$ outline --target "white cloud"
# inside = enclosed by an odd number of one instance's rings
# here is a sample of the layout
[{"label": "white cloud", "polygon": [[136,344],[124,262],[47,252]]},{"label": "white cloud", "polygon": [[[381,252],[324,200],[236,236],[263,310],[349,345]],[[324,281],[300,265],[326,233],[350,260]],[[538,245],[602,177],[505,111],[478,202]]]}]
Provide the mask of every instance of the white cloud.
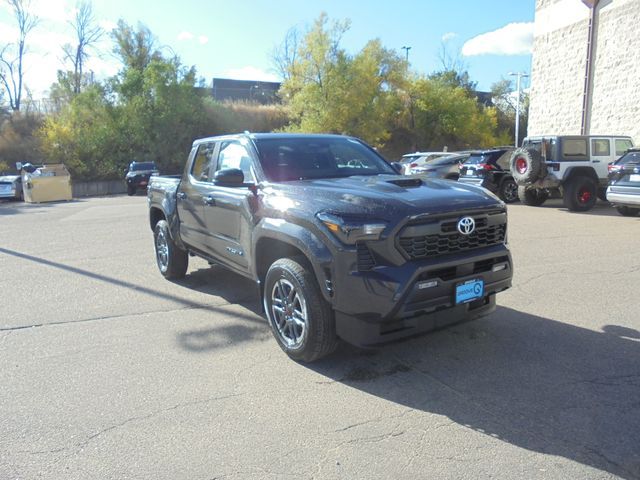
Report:
[{"label": "white cloud", "polygon": [[42,20],[48,20],[56,22],[64,22],[72,20],[75,15],[76,9],[75,5],[65,0],[32,0],[28,10]]},{"label": "white cloud", "polygon": [[209,42],[209,38],[208,37],[204,35],[200,35],[198,38],[199,43],[202,45],[204,45],[208,43]]},{"label": "white cloud", "polygon": [[253,66],[247,66],[237,69],[230,69],[224,72],[220,77],[241,80],[250,80],[261,81],[276,82],[281,80],[273,74],[272,74]]},{"label": "white cloud", "polygon": [[179,33],[177,37],[177,40],[181,41],[185,41],[192,40],[194,37],[193,33],[187,31],[183,31]]},{"label": "white cloud", "polygon": [[108,34],[117,27],[117,23],[113,21],[104,19],[98,22],[98,25],[103,29],[106,34]]},{"label": "white cloud", "polygon": [[472,56],[488,54],[499,55],[525,55],[531,53],[533,40],[533,22],[524,22],[520,23],[511,23],[503,27],[493,31],[479,35],[465,42],[462,48],[462,54],[465,56]]},{"label": "white cloud", "polygon": [[443,34],[441,38],[442,42],[446,42],[455,38],[459,35],[458,34],[454,32],[448,32],[444,34]]}]

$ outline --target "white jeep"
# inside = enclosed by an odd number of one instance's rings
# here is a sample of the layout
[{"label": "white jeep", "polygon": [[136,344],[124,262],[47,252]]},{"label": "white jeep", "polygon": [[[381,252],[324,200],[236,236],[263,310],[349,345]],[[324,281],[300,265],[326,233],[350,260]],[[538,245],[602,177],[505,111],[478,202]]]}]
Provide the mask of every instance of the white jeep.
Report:
[{"label": "white jeep", "polygon": [[551,195],[558,194],[563,197],[566,208],[572,211],[588,211],[594,206],[598,198],[606,201],[606,191],[608,180],[608,164],[614,161],[634,144],[629,136],[600,135],[584,136],[572,136],[546,135],[525,138],[522,147],[513,152],[510,163],[512,175],[518,185],[518,196],[523,204],[537,206],[542,204]]}]

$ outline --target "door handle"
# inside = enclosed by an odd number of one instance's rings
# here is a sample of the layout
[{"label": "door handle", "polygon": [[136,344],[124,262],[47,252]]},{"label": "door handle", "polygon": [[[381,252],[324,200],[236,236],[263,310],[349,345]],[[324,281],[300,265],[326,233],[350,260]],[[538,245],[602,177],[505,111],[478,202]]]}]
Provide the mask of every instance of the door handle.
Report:
[{"label": "door handle", "polygon": [[598,160],[592,160],[592,163],[599,163],[602,161]]},{"label": "door handle", "polygon": [[214,198],[210,196],[204,196],[203,199],[204,204],[210,206],[215,206],[216,203]]},{"label": "door handle", "polygon": [[182,192],[178,192],[177,194],[177,198],[183,200],[187,198],[187,197],[186,193]]}]

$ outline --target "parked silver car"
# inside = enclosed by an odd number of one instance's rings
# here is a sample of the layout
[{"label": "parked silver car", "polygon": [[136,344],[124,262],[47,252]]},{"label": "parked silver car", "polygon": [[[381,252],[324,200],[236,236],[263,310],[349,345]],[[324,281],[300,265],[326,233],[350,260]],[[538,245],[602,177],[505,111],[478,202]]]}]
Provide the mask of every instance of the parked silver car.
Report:
[{"label": "parked silver car", "polygon": [[6,198],[10,199],[23,200],[24,196],[23,195],[22,180],[20,175],[5,175],[0,177],[0,198]]},{"label": "parked silver car", "polygon": [[440,157],[445,156],[451,155],[451,152],[414,152],[416,153],[402,155],[403,156],[399,163],[403,166],[403,173],[406,175],[413,174],[413,169],[423,166],[428,162]]},{"label": "parked silver car", "polygon": [[464,154],[453,154],[433,159],[425,164],[411,169],[411,173],[415,175],[423,175],[428,178],[438,178],[456,180],[459,178],[459,165],[466,161],[470,154],[466,153]]}]

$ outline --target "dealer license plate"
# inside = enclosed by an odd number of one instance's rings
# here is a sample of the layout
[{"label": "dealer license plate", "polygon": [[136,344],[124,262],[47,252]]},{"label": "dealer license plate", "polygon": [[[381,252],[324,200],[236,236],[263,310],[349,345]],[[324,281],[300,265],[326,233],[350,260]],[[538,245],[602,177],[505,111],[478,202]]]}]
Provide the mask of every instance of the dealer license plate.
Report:
[{"label": "dealer license plate", "polygon": [[456,286],[456,304],[467,303],[483,297],[484,293],[484,281],[479,279],[475,279]]},{"label": "dealer license plate", "polygon": [[631,182],[640,182],[640,174],[631,174],[629,178]]},{"label": "dealer license plate", "polygon": [[466,174],[468,176],[473,176],[475,172],[473,169],[467,169]]}]

